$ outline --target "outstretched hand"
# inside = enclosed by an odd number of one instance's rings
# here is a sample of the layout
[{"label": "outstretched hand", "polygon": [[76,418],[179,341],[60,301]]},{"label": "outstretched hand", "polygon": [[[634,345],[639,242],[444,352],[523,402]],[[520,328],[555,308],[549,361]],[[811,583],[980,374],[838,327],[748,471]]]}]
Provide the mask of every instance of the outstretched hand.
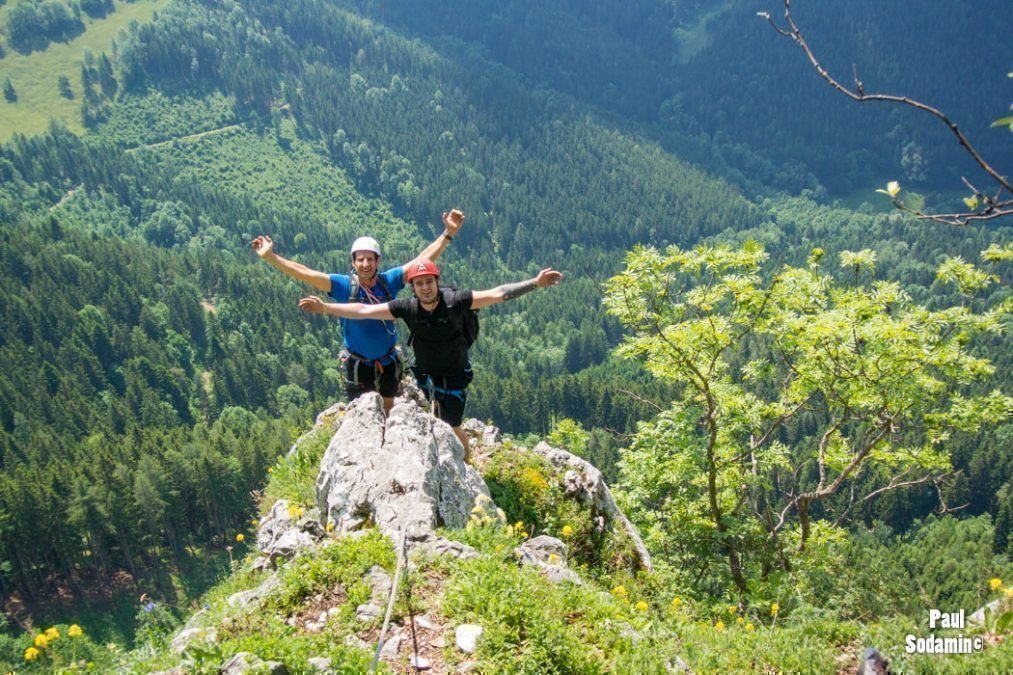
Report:
[{"label": "outstretched hand", "polygon": [[449,213],[443,212],[442,219],[447,231],[451,236],[455,236],[458,231],[463,224],[465,215],[461,210],[453,209]]},{"label": "outstretched hand", "polygon": [[301,299],[299,302],[299,309],[308,313],[325,313],[326,309],[325,304],[318,296],[310,296]]},{"label": "outstretched hand", "polygon": [[562,273],[551,268],[547,268],[540,271],[536,278],[536,285],[540,288],[544,288],[549,286],[556,285],[564,278]]},{"label": "outstretched hand", "polygon": [[268,235],[261,235],[251,241],[251,246],[254,251],[259,257],[263,258],[273,250],[273,241]]}]

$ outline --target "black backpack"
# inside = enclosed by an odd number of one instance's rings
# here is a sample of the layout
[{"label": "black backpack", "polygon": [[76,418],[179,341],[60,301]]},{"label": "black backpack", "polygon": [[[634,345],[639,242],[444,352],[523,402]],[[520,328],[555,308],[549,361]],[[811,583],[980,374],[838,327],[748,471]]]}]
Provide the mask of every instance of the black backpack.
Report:
[{"label": "black backpack", "polygon": [[[466,348],[470,349],[479,335],[480,329],[478,310],[468,307],[463,314],[462,329],[462,335],[465,342]],[[449,304],[448,299],[449,292],[456,291],[451,287],[441,287],[441,291],[444,295],[444,302]]]}]

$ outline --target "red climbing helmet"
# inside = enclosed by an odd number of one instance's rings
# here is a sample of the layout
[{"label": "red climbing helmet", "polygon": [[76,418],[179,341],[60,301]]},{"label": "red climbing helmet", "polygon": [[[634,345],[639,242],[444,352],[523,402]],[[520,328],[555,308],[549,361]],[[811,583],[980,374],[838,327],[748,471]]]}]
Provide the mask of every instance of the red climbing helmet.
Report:
[{"label": "red climbing helmet", "polygon": [[418,276],[432,275],[439,277],[440,273],[438,268],[435,263],[428,259],[421,259],[410,264],[406,277],[406,279],[409,283]]}]

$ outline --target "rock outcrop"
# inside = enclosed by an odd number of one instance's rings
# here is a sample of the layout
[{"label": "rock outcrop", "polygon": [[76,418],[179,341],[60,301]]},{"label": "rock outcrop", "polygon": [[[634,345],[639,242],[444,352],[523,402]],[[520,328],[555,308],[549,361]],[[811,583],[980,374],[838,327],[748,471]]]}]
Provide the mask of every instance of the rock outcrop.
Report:
[{"label": "rock outcrop", "polygon": [[398,402],[385,420],[380,395],[368,394],[357,399],[348,407],[340,427],[327,448],[316,484],[317,500],[324,523],[333,523],[333,531],[339,534],[354,531],[371,522],[399,543],[403,533],[413,542],[433,541],[435,527],[464,527],[478,495],[490,496],[481,475],[464,462],[463,449],[449,426],[433,418],[411,401]]},{"label": "rock outcrop", "polygon": [[592,521],[600,531],[609,525],[625,534],[629,539],[643,568],[647,570],[652,570],[650,554],[636,528],[626,517],[618,507],[600,471],[587,461],[569,452],[551,446],[542,441],[532,450],[547,459],[554,468],[564,471],[563,484],[565,494],[577,500],[591,510]]}]

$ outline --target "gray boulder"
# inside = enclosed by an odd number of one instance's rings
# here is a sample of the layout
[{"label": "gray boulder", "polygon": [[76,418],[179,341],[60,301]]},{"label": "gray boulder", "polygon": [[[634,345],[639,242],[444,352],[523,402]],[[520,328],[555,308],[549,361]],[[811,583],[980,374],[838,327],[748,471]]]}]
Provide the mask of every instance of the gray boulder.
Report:
[{"label": "gray boulder", "polygon": [[579,575],[566,567],[566,545],[559,539],[545,535],[541,535],[524,542],[513,551],[520,564],[537,566],[544,577],[552,583],[557,584],[565,582],[584,585]]},{"label": "gray boulder", "polygon": [[217,630],[213,628],[186,628],[179,632],[173,639],[170,646],[172,652],[178,654],[184,652],[193,642],[202,642],[217,643]]},{"label": "gray boulder", "polygon": [[239,652],[225,662],[222,666],[220,671],[222,675],[239,675],[250,672],[278,675],[287,675],[288,669],[284,664],[272,661],[266,662],[256,655],[245,652]]},{"label": "gray boulder", "polygon": [[522,565],[538,564],[543,565],[547,564],[560,565],[566,565],[566,545],[559,539],[546,535],[540,535],[524,542],[513,551]]},{"label": "gray boulder", "polygon": [[294,557],[300,550],[313,546],[323,533],[318,521],[291,515],[289,511],[290,503],[286,500],[277,500],[262,523],[258,532],[257,541],[257,548],[266,555],[273,566],[277,566],[277,561]]},{"label": "gray boulder", "polygon": [[464,527],[478,495],[488,496],[488,490],[479,474],[464,462],[463,449],[450,427],[429,415],[412,402],[398,402],[385,421],[379,394],[366,394],[349,405],[342,423],[325,452],[316,484],[317,500],[325,522],[333,522],[337,534],[352,532],[370,521],[397,543],[404,532],[412,542],[432,539],[435,527]]}]

